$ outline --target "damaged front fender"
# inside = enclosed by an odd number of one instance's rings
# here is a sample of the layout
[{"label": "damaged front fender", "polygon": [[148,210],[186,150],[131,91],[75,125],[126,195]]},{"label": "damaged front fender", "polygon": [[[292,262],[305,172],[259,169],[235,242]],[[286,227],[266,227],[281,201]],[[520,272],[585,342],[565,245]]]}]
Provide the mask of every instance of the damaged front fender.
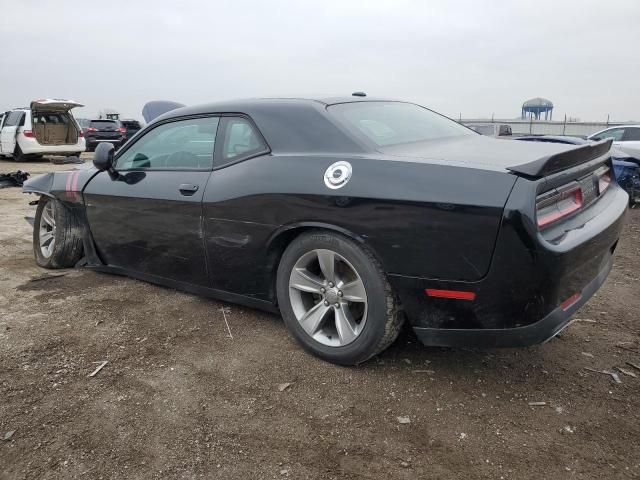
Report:
[{"label": "damaged front fender", "polygon": [[53,197],[51,193],[54,177],[54,172],[50,172],[45,174],[39,175],[28,180],[23,183],[23,193],[34,193],[46,195]]},{"label": "damaged front fender", "polygon": [[73,204],[82,203],[82,198],[81,193],[86,185],[98,172],[96,168],[83,168],[67,171],[51,172],[36,176],[23,183],[23,192],[49,196],[57,199],[65,203],[69,203]]},{"label": "damaged front fender", "polygon": [[82,192],[86,185],[99,171],[94,168],[80,168],[75,170],[51,172],[33,177],[23,183],[23,192],[47,196],[58,200],[75,215],[82,226],[82,236],[84,251],[84,258],[82,263],[97,266],[104,264],[96,250],[86,213]]}]

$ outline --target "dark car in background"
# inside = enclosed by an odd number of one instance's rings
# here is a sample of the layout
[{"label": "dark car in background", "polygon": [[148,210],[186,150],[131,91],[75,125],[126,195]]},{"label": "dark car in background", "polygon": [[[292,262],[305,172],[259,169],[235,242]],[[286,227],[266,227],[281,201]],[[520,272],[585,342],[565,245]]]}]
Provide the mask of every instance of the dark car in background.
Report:
[{"label": "dark car in background", "polygon": [[143,128],[140,122],[134,119],[121,119],[120,121],[121,127],[126,130],[125,135],[127,141],[140,130]]},{"label": "dark car in background", "polygon": [[88,127],[84,128],[84,135],[86,143],[86,151],[93,151],[101,143],[110,143],[117,149],[125,143],[126,139],[126,128],[122,127],[119,121],[107,119],[97,119],[89,121]]}]

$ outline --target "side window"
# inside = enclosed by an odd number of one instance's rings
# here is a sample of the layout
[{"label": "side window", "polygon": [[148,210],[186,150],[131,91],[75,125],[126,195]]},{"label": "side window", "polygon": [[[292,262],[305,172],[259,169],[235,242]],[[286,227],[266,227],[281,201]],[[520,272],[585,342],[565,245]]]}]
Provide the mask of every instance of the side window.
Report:
[{"label": "side window", "polygon": [[9,113],[8,117],[5,122],[4,126],[8,127],[13,126],[17,126],[22,118],[23,118],[23,112],[21,111],[11,111],[13,112]]},{"label": "side window", "polygon": [[640,141],[640,128],[636,127],[630,127],[625,129],[625,133],[623,139],[625,141]]},{"label": "side window", "polygon": [[593,140],[603,140],[611,137],[615,141],[621,141],[623,136],[624,130],[621,128],[615,128],[617,129],[612,129],[602,132],[596,136],[592,137]]},{"label": "side window", "polygon": [[221,150],[220,158],[216,160],[216,166],[220,166],[261,153],[266,153],[268,149],[261,136],[247,119],[240,117],[224,117],[225,124],[223,144]]},{"label": "side window", "polygon": [[212,169],[213,164],[213,156],[216,134],[219,122],[219,117],[210,117],[176,121],[158,126],[141,137],[118,158],[116,168],[123,170],[141,168],[167,170]]}]

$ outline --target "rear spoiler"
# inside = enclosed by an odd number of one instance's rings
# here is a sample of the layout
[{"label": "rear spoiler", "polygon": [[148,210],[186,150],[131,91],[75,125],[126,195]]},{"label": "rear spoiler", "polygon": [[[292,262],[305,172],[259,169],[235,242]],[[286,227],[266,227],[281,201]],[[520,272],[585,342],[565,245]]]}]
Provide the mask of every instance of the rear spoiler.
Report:
[{"label": "rear spoiler", "polygon": [[601,157],[606,157],[610,152],[612,143],[612,139],[607,139],[596,143],[583,145],[566,151],[549,156],[540,158],[531,162],[506,168],[511,172],[532,177],[544,177],[573,167]]}]

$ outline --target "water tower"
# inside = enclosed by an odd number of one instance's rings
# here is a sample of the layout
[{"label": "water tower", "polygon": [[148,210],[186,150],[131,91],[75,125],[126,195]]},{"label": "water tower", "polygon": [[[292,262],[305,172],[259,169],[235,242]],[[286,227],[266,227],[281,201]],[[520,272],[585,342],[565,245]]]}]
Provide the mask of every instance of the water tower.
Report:
[{"label": "water tower", "polygon": [[538,97],[525,101],[522,106],[522,111],[521,118],[524,119],[526,118],[540,120],[544,113],[544,120],[552,120],[553,103],[550,100]]}]

